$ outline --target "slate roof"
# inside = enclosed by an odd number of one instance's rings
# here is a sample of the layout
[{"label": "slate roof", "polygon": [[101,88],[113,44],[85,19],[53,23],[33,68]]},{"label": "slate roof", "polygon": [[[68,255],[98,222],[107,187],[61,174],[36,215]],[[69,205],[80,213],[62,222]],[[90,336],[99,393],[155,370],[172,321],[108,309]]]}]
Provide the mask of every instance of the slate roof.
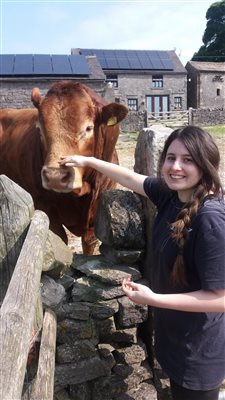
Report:
[{"label": "slate roof", "polygon": [[188,67],[190,65],[196,70],[200,72],[225,72],[225,62],[212,62],[190,61],[185,65]]}]

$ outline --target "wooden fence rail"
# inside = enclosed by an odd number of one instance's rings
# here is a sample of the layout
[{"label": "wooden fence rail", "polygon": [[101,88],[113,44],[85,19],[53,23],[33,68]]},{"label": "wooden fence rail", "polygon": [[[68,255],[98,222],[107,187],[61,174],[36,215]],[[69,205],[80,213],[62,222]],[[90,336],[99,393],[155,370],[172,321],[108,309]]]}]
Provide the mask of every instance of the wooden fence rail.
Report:
[{"label": "wooden fence rail", "polygon": [[[1,400],[20,400],[22,395],[31,335],[34,322],[36,309],[40,294],[40,283],[43,261],[45,245],[48,233],[49,223],[47,215],[41,211],[38,210],[34,212],[27,235],[25,239],[5,296],[0,311],[0,396]],[[30,397],[36,400],[53,399],[53,387],[55,350],[56,326],[56,319],[54,313],[47,309],[44,320],[46,325],[43,329],[38,369],[36,380],[40,387],[37,395],[37,383],[34,387],[34,394],[31,393]],[[44,370],[46,381],[41,386],[40,379]],[[48,364],[43,368],[43,358]]]}]

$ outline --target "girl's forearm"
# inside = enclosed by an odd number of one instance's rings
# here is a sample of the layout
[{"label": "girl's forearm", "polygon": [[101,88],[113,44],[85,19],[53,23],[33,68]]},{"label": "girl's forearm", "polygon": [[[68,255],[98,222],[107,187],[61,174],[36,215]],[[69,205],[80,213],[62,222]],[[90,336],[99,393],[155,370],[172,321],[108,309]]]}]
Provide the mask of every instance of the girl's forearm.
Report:
[{"label": "girl's forearm", "polygon": [[133,171],[119,165],[111,163],[98,159],[94,157],[88,157],[87,163],[89,167],[96,169],[99,172],[105,175],[111,179],[117,182],[121,185],[138,193],[142,195],[146,195],[143,188],[144,179],[145,181],[146,176],[138,174]]},{"label": "girl's forearm", "polygon": [[175,294],[160,294],[154,293],[153,298],[150,302],[152,306],[160,308],[171,309],[180,311],[195,312],[225,312],[225,290],[210,291],[206,290],[200,290],[194,292]]}]

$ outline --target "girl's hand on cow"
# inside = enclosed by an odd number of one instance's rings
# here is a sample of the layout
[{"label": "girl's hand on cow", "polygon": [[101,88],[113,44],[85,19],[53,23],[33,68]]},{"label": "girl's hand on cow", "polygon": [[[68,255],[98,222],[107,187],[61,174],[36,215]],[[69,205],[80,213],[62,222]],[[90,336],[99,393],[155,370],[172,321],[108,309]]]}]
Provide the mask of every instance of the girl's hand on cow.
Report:
[{"label": "girl's hand on cow", "polygon": [[88,161],[89,157],[87,157],[79,155],[72,155],[68,156],[61,156],[59,161],[59,165],[62,166],[68,166],[84,167],[88,166]]},{"label": "girl's hand on cow", "polygon": [[149,305],[153,305],[154,301],[154,296],[156,295],[152,291],[151,289],[144,285],[133,282],[129,277],[128,279],[124,279],[122,284],[122,288],[124,292],[130,300],[137,304]]}]

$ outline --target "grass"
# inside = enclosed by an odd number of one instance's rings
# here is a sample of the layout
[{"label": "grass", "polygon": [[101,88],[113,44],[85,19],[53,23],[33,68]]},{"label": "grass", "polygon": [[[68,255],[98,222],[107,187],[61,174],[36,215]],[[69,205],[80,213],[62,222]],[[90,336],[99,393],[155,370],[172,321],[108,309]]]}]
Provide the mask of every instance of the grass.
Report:
[{"label": "grass", "polygon": [[213,126],[207,126],[202,128],[204,129],[208,132],[214,137],[224,137],[225,139],[225,125],[217,125]]},{"label": "grass", "polygon": [[121,132],[120,139],[124,138],[123,139],[123,141],[137,141],[137,140],[139,133],[140,132]]}]

